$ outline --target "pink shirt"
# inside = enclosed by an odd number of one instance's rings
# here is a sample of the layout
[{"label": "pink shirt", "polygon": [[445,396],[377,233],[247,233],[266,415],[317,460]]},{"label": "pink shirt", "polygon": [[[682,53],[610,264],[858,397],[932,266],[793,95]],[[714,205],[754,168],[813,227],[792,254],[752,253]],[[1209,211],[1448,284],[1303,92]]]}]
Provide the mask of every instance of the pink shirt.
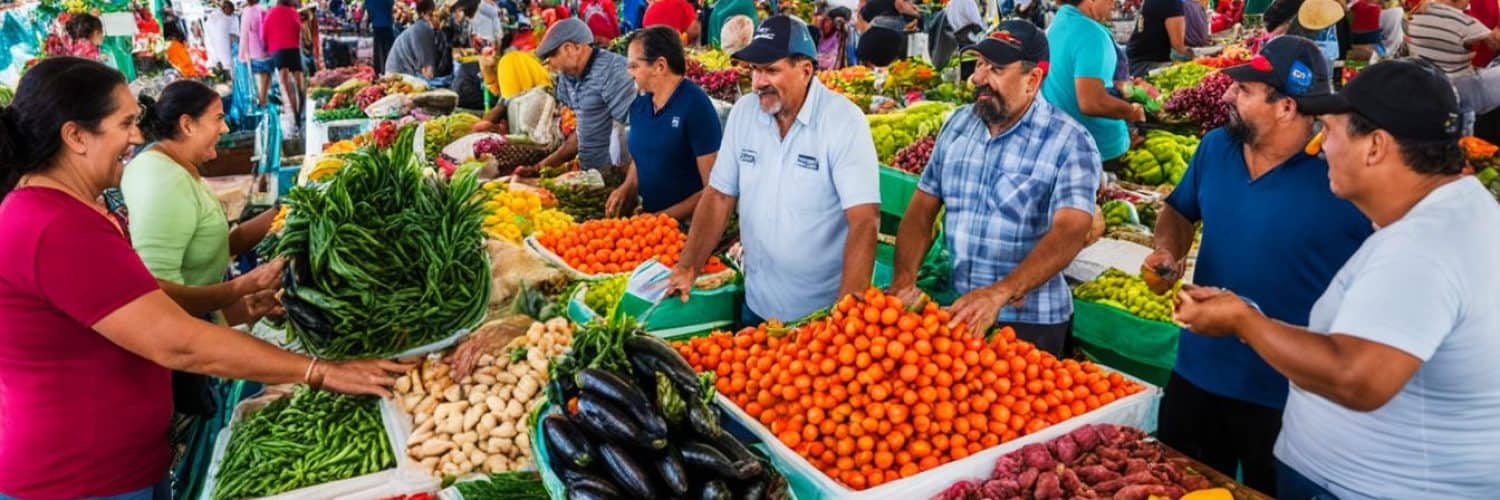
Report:
[{"label": "pink shirt", "polygon": [[240,61],[245,62],[267,59],[269,56],[261,36],[262,32],[262,24],[267,11],[261,4],[245,7],[241,14],[240,39]]},{"label": "pink shirt", "polygon": [[73,498],[117,495],[149,487],[166,477],[171,458],[168,435],[172,412],[171,371],[122,348],[90,328],[102,318],[157,288],[156,282],[123,235],[105,216],[58,190],[33,187],[14,190],[0,205],[0,303],[0,494],[27,499]]},{"label": "pink shirt", "polygon": [[270,10],[265,18],[261,29],[262,39],[266,45],[267,53],[273,55],[278,51],[288,49],[301,49],[301,20],[296,8],[279,5]]}]

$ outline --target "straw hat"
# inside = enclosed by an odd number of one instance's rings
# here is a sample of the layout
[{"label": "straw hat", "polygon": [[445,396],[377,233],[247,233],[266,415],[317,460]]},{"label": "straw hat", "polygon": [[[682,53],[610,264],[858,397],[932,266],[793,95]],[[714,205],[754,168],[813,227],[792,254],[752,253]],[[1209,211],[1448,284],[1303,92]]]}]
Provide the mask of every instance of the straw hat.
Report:
[{"label": "straw hat", "polygon": [[1299,9],[1297,18],[1302,27],[1311,30],[1323,30],[1342,20],[1345,15],[1344,9],[1337,0],[1306,0]]}]

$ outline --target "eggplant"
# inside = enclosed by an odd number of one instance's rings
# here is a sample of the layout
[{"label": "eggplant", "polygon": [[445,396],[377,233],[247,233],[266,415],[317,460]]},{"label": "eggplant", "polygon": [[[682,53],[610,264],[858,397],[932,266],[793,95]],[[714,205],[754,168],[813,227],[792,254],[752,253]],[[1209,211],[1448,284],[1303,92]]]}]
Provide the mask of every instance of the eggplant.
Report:
[{"label": "eggplant", "polygon": [[747,479],[752,476],[739,477],[743,473],[736,468],[727,456],[717,449],[706,443],[698,441],[691,441],[681,446],[680,450],[684,463],[691,468],[710,473],[718,477],[738,479]]},{"label": "eggplant", "polygon": [[726,455],[739,474],[734,477],[741,479],[753,478],[761,475],[764,469],[762,461],[731,434],[724,432],[716,437],[705,436],[714,447]]},{"label": "eggplant", "polygon": [[593,456],[590,444],[581,431],[577,428],[563,415],[554,413],[547,416],[543,421],[544,440],[552,456],[561,457],[574,466],[582,468],[589,467],[593,461]]},{"label": "eggplant", "polygon": [[644,499],[654,499],[658,497],[652,484],[651,475],[622,447],[609,442],[599,445],[599,453],[604,467],[622,491],[635,498]]},{"label": "eggplant", "polygon": [[664,341],[648,335],[632,335],[624,341],[624,348],[638,371],[643,367],[649,372],[661,372],[667,375],[682,392],[696,398],[700,397],[699,382],[696,373],[683,357]]},{"label": "eggplant", "polygon": [[610,442],[647,450],[661,450],[669,444],[665,436],[650,436],[625,412],[602,398],[591,393],[584,392],[578,398],[578,414],[575,421],[579,422],[581,427],[597,438]]},{"label": "eggplant", "polygon": [[738,497],[739,500],[764,500],[769,481],[769,477],[765,474],[761,474],[741,484],[739,489],[740,493]]},{"label": "eggplant", "polygon": [[607,371],[590,368],[579,371],[576,376],[576,383],[584,391],[601,397],[630,413],[646,433],[648,438],[654,440],[667,438],[669,431],[666,421],[655,409],[651,401],[642,390],[619,376]]},{"label": "eggplant", "polygon": [[575,487],[586,487],[590,489],[607,493],[608,497],[613,498],[621,498],[623,495],[615,484],[609,480],[591,473],[577,470],[570,469],[563,474],[563,482],[571,489]]},{"label": "eggplant", "polygon": [[700,498],[704,500],[731,500],[731,493],[727,485],[722,480],[715,480],[706,483],[701,493]]},{"label": "eggplant", "polygon": [[590,484],[578,484],[574,485],[568,485],[566,489],[566,497],[570,500],[615,500],[624,497],[619,492],[613,489],[599,488],[598,485]]},{"label": "eggplant", "polygon": [[317,344],[323,344],[333,336],[333,327],[321,310],[291,294],[284,294],[281,299],[283,307],[287,314],[288,319],[295,325],[298,333],[311,337]]},{"label": "eggplant", "polygon": [[774,468],[766,468],[769,475],[769,479],[765,493],[765,500],[788,500],[790,497],[790,487],[786,477],[773,469]]},{"label": "eggplant", "polygon": [[690,490],[690,485],[687,472],[683,464],[680,453],[673,449],[669,449],[655,461],[657,475],[672,495],[678,497],[688,494]]},{"label": "eggplant", "polygon": [[699,400],[693,400],[688,403],[688,419],[692,428],[699,436],[712,439],[717,438],[724,433],[720,425],[720,416],[716,408]]}]

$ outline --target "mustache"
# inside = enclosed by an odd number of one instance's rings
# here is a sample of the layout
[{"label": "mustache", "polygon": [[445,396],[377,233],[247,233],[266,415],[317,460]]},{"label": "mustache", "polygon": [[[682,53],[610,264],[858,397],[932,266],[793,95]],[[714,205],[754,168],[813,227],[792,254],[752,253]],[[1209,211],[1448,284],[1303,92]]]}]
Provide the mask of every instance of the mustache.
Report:
[{"label": "mustache", "polygon": [[773,87],[764,87],[755,89],[755,93],[759,96],[775,95],[779,95],[779,91],[778,91]]},{"label": "mustache", "polygon": [[979,84],[974,87],[976,96],[984,95],[986,96],[995,97],[999,95],[991,89],[988,85],[984,84]]}]

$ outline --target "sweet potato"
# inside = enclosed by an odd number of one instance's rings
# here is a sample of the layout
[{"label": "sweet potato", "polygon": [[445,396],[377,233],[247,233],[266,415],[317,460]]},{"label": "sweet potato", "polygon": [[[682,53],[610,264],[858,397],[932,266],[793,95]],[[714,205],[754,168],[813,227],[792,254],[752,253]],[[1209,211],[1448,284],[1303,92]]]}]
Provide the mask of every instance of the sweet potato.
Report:
[{"label": "sweet potato", "polygon": [[1058,463],[1056,461],[1045,445],[1035,443],[1027,445],[1020,450],[1022,462],[1026,467],[1044,470],[1049,470]]},{"label": "sweet potato", "polygon": [[1137,484],[1122,488],[1113,495],[1113,500],[1146,500],[1153,495],[1160,496],[1168,496],[1170,490],[1167,486],[1146,484],[1147,485]]},{"label": "sweet potato", "polygon": [[1060,480],[1057,474],[1052,471],[1047,471],[1039,474],[1033,493],[1034,497],[1038,500],[1058,500],[1063,498],[1063,493],[1060,484]]},{"label": "sweet potato", "polygon": [[1059,463],[1069,465],[1077,461],[1081,453],[1079,447],[1070,435],[1063,435],[1049,442],[1048,447]]},{"label": "sweet potato", "polygon": [[1091,451],[1098,446],[1101,440],[1099,435],[1095,429],[1095,425],[1090,424],[1082,426],[1069,433],[1069,437],[1077,444],[1080,451],[1086,453]]},{"label": "sweet potato", "polygon": [[1093,485],[1121,478],[1121,475],[1101,465],[1084,466],[1076,471],[1079,479],[1088,484]]},{"label": "sweet potato", "polygon": [[1020,491],[1028,491],[1032,489],[1040,473],[1040,469],[1028,468],[1019,475],[1017,479]]}]

